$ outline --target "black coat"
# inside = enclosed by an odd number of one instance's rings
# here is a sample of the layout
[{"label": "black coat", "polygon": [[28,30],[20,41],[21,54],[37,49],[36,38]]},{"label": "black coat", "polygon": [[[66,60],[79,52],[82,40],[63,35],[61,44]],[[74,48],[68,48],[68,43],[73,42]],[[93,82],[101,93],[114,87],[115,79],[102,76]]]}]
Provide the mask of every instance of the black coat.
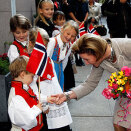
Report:
[{"label": "black coat", "polygon": [[118,33],[122,32],[126,30],[130,32],[131,32],[131,7],[129,3],[127,2],[124,4],[123,4],[119,2],[121,0],[116,0],[113,4],[113,1],[111,0],[106,0],[106,1],[102,6],[102,14],[105,16],[107,16],[107,24],[109,29],[109,33],[118,32]]},{"label": "black coat", "polygon": [[81,23],[83,21],[85,17],[87,12],[89,12],[88,3],[88,1],[82,2],[83,1],[73,0],[69,0],[69,6],[68,10],[69,8],[69,13],[72,12],[78,21],[79,20]]},{"label": "black coat", "polygon": [[54,24],[48,19],[46,19],[46,20],[49,25],[49,26],[44,23],[41,19],[39,19],[36,24],[36,26],[37,26],[46,30],[50,38],[51,36],[52,38],[52,33],[54,28]]}]

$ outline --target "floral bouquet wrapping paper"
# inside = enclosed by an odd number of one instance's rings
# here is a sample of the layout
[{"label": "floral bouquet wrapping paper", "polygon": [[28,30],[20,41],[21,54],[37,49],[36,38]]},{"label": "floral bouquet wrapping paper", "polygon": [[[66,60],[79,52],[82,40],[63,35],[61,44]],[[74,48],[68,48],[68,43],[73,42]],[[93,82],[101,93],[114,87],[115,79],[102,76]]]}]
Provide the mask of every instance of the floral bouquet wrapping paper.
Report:
[{"label": "floral bouquet wrapping paper", "polygon": [[[109,99],[113,98],[115,100],[119,98],[120,99],[119,104],[120,108],[121,109],[117,110],[117,116],[121,119],[117,122],[118,126],[120,122],[124,122],[123,121],[128,123],[129,127],[130,130],[131,128],[131,123],[129,119],[127,119],[127,115],[130,114],[131,114],[131,110],[129,110],[129,107],[131,107],[131,68],[130,68],[126,66],[125,66],[117,73],[115,72],[111,74],[110,78],[107,80],[108,84],[108,88],[105,88],[102,93],[103,97],[104,95],[106,99]],[[125,97],[126,99],[126,100],[124,99]]]}]

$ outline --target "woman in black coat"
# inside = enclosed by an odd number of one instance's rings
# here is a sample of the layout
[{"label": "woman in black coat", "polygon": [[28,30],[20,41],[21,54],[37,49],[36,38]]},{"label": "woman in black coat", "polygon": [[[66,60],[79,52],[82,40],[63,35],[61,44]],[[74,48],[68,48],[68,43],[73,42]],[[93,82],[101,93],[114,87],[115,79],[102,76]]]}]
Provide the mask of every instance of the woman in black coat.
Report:
[{"label": "woman in black coat", "polygon": [[131,6],[129,1],[127,0],[106,0],[104,4],[102,6],[102,12],[104,16],[107,16],[107,25],[109,29],[110,37],[115,38],[124,38],[127,34],[127,37],[131,38]]}]

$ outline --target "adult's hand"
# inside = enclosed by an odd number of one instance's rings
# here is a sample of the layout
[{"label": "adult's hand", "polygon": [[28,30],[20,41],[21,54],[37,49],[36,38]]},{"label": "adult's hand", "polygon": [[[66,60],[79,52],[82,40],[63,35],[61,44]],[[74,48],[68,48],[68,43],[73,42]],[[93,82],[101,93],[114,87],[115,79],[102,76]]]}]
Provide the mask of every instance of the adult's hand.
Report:
[{"label": "adult's hand", "polygon": [[76,99],[77,97],[74,91],[71,91],[63,93],[54,95],[51,96],[56,97],[55,105],[56,104],[61,104],[66,101],[70,99]]},{"label": "adult's hand", "polygon": [[62,93],[60,94],[52,95],[52,97],[56,97],[56,99],[54,103],[59,105],[60,104],[61,104],[66,101],[67,101],[66,97],[64,93]]}]

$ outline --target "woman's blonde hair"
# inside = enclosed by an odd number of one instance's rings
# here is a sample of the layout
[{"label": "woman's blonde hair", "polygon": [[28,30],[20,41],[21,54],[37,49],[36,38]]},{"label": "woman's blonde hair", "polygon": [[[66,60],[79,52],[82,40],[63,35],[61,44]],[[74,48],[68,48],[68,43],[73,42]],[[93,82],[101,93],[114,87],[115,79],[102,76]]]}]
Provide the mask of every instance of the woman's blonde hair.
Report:
[{"label": "woman's blonde hair", "polygon": [[[51,0],[40,0],[40,2],[38,4],[37,11],[38,15],[35,21],[35,26],[36,24],[41,17],[41,20],[44,21],[42,22],[49,26],[48,22],[46,21],[45,17],[42,17],[44,16],[40,13],[40,9],[44,8],[41,6],[45,3],[50,3],[54,5],[53,1]],[[52,19],[51,20],[52,22]]]},{"label": "woman's blonde hair", "polygon": [[85,34],[79,38],[73,45],[72,47],[72,51],[75,53],[81,54],[83,53],[87,53],[87,54],[96,56],[96,59],[99,60],[105,53],[107,48],[107,44],[108,44],[106,40],[101,37],[97,35],[91,34]]},{"label": "woman's blonde hair", "polygon": [[10,65],[9,68],[11,75],[13,79],[18,77],[20,74],[20,73],[24,71],[25,72],[28,74],[30,72],[26,71],[26,67],[29,59],[27,58],[29,57],[24,56],[20,56],[14,60]]},{"label": "woman's blonde hair", "polygon": [[[38,32],[40,32],[41,35],[43,39],[43,42],[45,39],[48,43],[49,41],[49,36],[47,32],[42,28],[36,27],[34,27],[30,29],[29,34],[29,42],[30,40],[31,44],[30,43],[27,49],[29,54],[31,53],[33,49],[36,42],[36,40]],[[44,42],[45,46],[47,46],[46,43],[45,44]]]},{"label": "woman's blonde hair", "polygon": [[78,36],[79,32],[79,27],[78,23],[72,20],[68,20],[68,21],[64,23],[63,27],[63,31],[64,30],[68,28],[73,29],[71,28],[75,29],[75,30]]}]

